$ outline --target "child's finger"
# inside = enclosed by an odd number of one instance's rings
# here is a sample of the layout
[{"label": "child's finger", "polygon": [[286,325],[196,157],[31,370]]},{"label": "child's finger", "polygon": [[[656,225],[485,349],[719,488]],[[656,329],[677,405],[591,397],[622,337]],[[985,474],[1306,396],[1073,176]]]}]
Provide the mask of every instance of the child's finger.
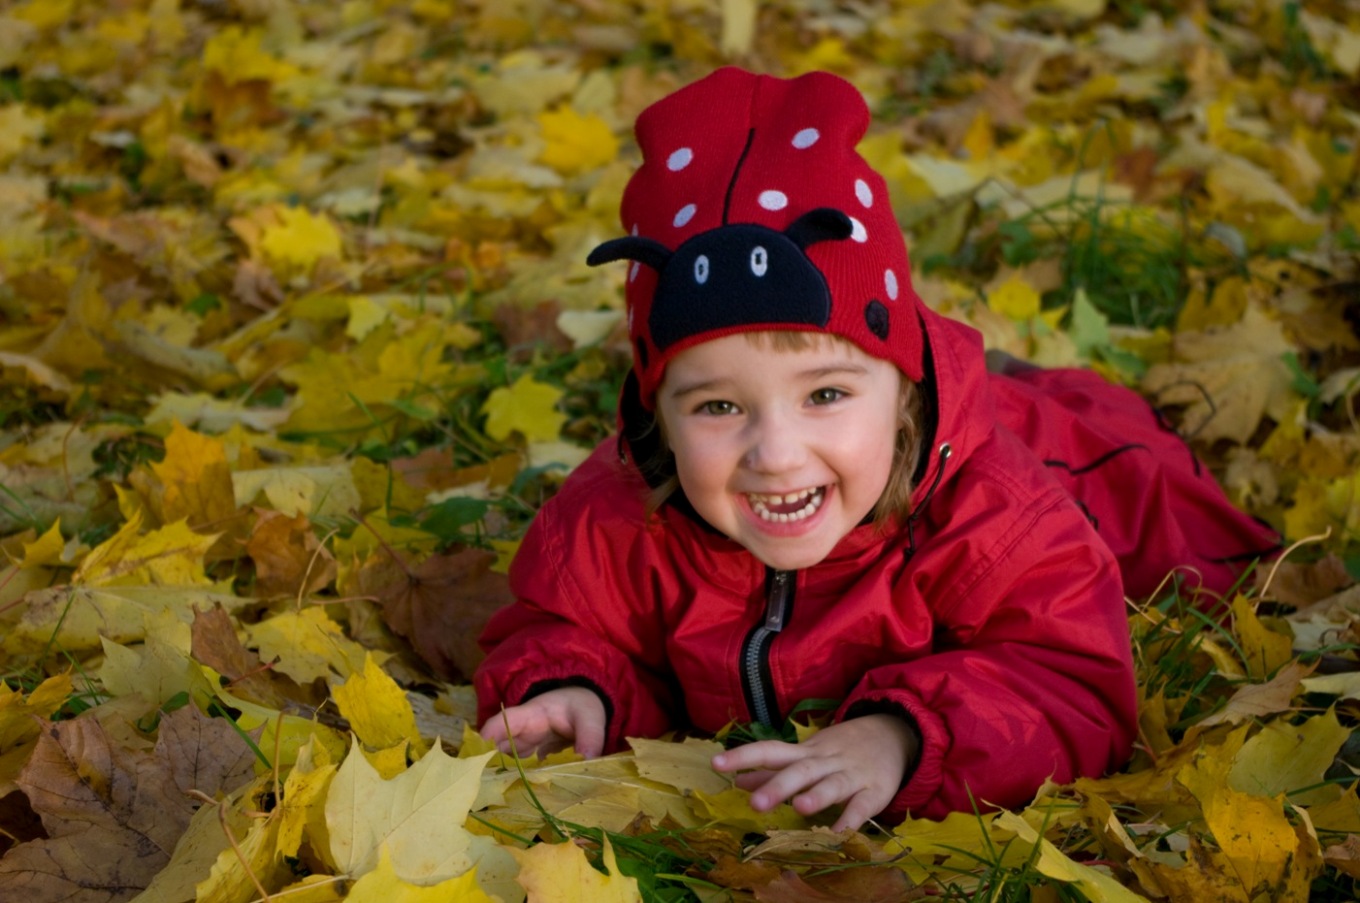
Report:
[{"label": "child's finger", "polygon": [[574,746],[577,752],[586,759],[598,757],[602,752],[604,744],[604,722],[589,716],[579,718],[575,728]]},{"label": "child's finger", "polygon": [[800,759],[802,755],[797,745],[778,741],[761,741],[732,749],[719,754],[712,759],[714,769],[721,772],[741,771],[758,768],[779,769]]}]

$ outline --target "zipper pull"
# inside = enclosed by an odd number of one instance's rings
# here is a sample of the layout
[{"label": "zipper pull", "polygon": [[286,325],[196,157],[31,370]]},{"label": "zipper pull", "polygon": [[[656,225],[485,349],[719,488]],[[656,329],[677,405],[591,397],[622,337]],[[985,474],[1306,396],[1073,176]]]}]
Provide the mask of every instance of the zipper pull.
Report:
[{"label": "zipper pull", "polygon": [[766,614],[764,628],[772,632],[778,632],[782,630],[787,612],[787,601],[793,575],[787,571],[776,571],[773,576],[771,585],[767,600]]}]

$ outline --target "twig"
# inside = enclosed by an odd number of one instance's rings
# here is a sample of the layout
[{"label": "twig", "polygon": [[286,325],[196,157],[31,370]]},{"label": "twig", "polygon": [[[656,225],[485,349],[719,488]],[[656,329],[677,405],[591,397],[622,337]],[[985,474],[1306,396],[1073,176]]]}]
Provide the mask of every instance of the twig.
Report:
[{"label": "twig", "polygon": [[217,808],[219,821],[228,841],[247,875],[261,895],[264,903],[269,903],[272,899],[269,893],[264,887],[252,868],[247,857],[241,849],[231,829],[227,819],[227,807],[219,801],[196,789],[191,789],[185,792],[191,797]]},{"label": "twig", "polygon": [[1293,551],[1306,544],[1326,541],[1332,533],[1332,528],[1329,524],[1324,533],[1306,537],[1298,540],[1285,549],[1273,564],[1269,575],[1260,592],[1260,596],[1263,601],[1267,598],[1269,589],[1279,568]]}]

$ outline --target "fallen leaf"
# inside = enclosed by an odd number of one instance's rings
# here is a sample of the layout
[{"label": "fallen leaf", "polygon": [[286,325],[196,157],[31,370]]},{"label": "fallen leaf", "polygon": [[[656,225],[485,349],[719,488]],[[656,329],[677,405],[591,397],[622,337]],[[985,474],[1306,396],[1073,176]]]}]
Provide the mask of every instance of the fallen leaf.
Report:
[{"label": "fallen leaf", "polygon": [[253,776],[254,754],[223,720],[207,718],[190,705],[163,716],[154,751],[126,750],[113,745],[96,718],[87,716],[47,726],[18,782],[42,820],[49,838],[15,846],[0,861],[0,895],[36,902],[81,899],[123,899],[144,887],[164,867],[198,804],[185,792],[192,789],[210,795],[236,787]]},{"label": "fallen leaf", "polygon": [[326,823],[330,839],[330,854],[340,871],[352,877],[360,877],[378,866],[380,848],[387,846],[396,876],[413,883],[432,883],[464,874],[476,865],[471,834],[462,826],[479,787],[481,773],[490,755],[469,759],[451,759],[436,745],[407,771],[385,782],[358,750],[357,740],[332,780],[325,802]]},{"label": "fallen leaf", "polygon": [[1143,379],[1142,388],[1163,405],[1186,405],[1181,428],[1184,435],[1206,444],[1225,437],[1241,444],[1247,442],[1265,416],[1282,419],[1293,396],[1293,379],[1283,359],[1294,348],[1285,338],[1279,324],[1269,319],[1257,306],[1249,306],[1240,323],[1224,328],[1175,335],[1172,342],[1176,362],[1152,365]]},{"label": "fallen leaf", "polygon": [[386,674],[369,654],[365,659],[362,671],[353,674],[342,684],[333,688],[332,695],[342,715],[346,718],[358,739],[369,749],[380,750],[411,744],[413,755],[419,755],[424,749],[416,724],[414,713],[406,695],[391,677]]},{"label": "fallen leaf", "polygon": [[604,873],[594,869],[581,846],[571,842],[552,844],[540,843],[522,851],[513,851],[521,870],[518,880],[535,903],[640,903],[642,897],[635,878],[621,874],[611,844],[606,836],[601,853]]},{"label": "fallen leaf", "polygon": [[423,661],[437,674],[449,680],[468,679],[484,656],[477,639],[490,616],[514,600],[505,576],[490,569],[497,556],[481,550],[467,549],[451,553],[436,553],[412,568],[405,560],[396,561],[385,551],[377,553],[359,573],[359,592],[377,598],[384,622],[396,633],[408,639]]},{"label": "fallen leaf", "polygon": [[291,518],[281,512],[262,509],[256,511],[256,523],[246,543],[246,551],[255,563],[259,595],[266,598],[276,596],[298,597],[316,594],[335,579],[337,570],[334,558],[318,539],[310,520],[301,512]]},{"label": "fallen leaf", "polygon": [[557,439],[567,417],[555,409],[563,394],[561,390],[537,381],[526,373],[518,378],[510,387],[497,388],[490,393],[482,409],[486,417],[486,433],[493,438],[504,441],[515,431],[528,440],[551,441]]}]

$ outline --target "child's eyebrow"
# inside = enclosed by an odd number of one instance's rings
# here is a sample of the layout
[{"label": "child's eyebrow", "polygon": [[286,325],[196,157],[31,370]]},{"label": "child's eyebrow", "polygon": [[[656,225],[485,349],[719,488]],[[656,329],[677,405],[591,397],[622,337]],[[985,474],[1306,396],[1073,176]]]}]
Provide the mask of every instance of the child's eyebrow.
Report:
[{"label": "child's eyebrow", "polygon": [[[866,376],[870,372],[866,366],[850,363],[814,368],[797,373],[794,378],[803,381],[816,381],[837,376]],[[728,385],[728,380],[721,378],[709,380],[702,380],[692,383],[682,384],[671,390],[666,390],[664,393],[677,400],[696,393],[721,390]]]},{"label": "child's eyebrow", "polygon": [[688,384],[683,384],[665,393],[674,399],[679,399],[692,394],[713,390],[726,384],[720,378],[713,380],[705,380]]},{"label": "child's eyebrow", "polygon": [[869,374],[869,369],[861,365],[848,363],[824,367],[816,368],[801,372],[797,375],[802,379],[817,380],[839,375],[864,376]]}]

